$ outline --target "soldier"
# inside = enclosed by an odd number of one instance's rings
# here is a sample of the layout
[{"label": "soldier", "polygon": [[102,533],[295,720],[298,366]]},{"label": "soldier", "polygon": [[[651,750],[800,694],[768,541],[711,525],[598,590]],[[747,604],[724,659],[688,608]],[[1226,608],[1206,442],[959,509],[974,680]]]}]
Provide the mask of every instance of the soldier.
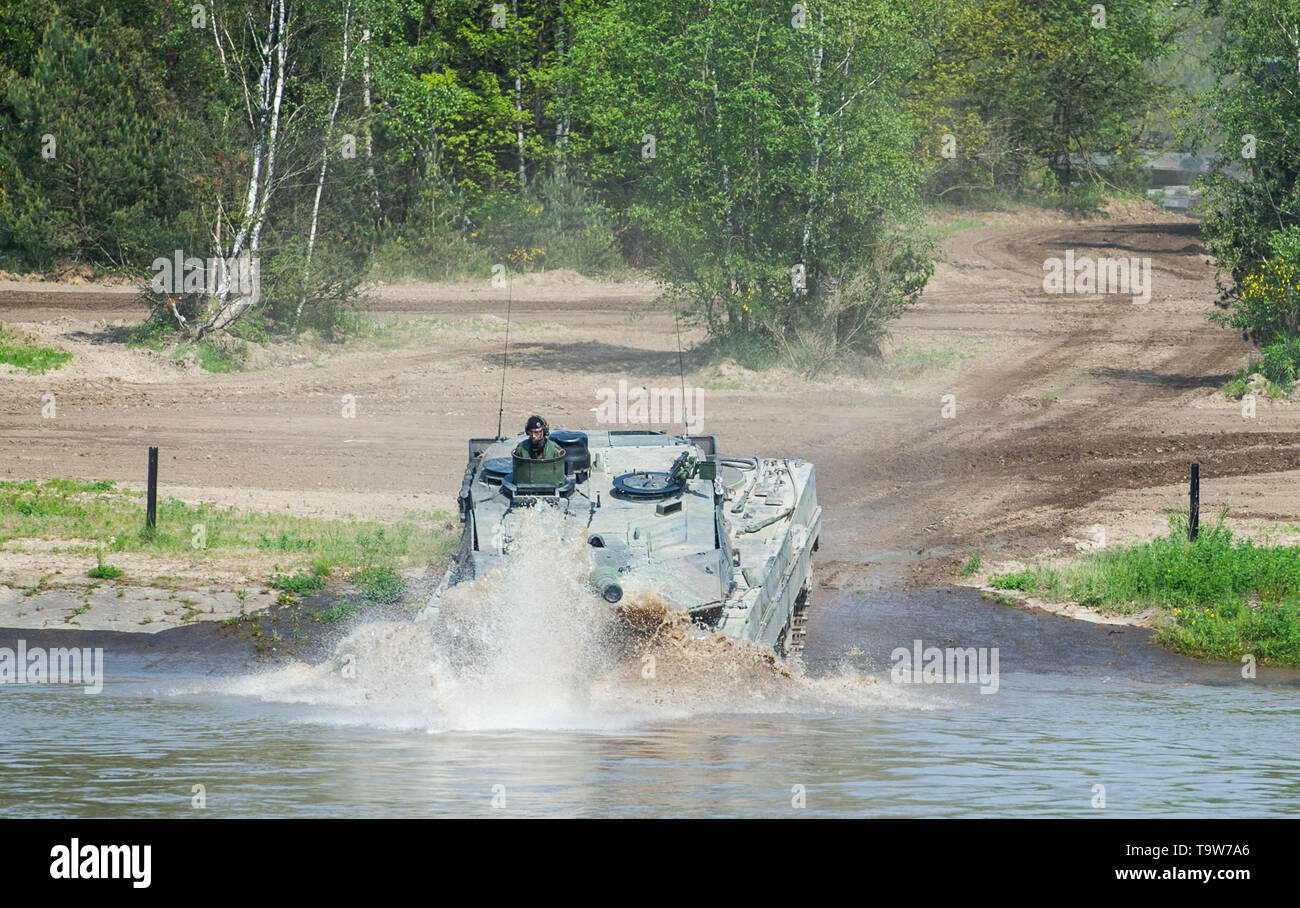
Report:
[{"label": "soldier", "polygon": [[518,457],[532,459],[551,459],[563,457],[565,453],[564,449],[549,439],[549,427],[544,419],[534,414],[526,421],[525,430],[528,438],[519,444],[513,454]]}]

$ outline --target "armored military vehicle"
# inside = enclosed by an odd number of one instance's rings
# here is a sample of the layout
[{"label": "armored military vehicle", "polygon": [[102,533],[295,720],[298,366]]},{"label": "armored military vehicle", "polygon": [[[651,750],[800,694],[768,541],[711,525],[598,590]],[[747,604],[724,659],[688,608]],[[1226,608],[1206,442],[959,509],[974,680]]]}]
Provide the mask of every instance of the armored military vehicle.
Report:
[{"label": "armored military vehicle", "polygon": [[554,431],[548,433],[564,453],[549,460],[521,457],[514,452],[525,436],[469,439],[467,464],[458,500],[464,529],[458,555],[446,582],[462,583],[509,559],[512,540],[525,509],[541,506],[556,507],[564,514],[565,539],[583,538],[591,565],[590,586],[609,603],[620,603],[626,586],[653,590],[660,598],[688,613],[694,623],[724,635],[769,646],[782,655],[799,651],[804,639],[812,556],[818,545],[822,510],[817,503],[813,465],[801,459],[720,456],[713,436],[676,435],[644,430]]}]

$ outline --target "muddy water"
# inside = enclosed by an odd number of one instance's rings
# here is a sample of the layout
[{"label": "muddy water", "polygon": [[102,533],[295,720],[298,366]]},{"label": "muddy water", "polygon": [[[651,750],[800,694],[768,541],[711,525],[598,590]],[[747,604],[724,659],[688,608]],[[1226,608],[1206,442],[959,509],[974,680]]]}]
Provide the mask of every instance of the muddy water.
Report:
[{"label": "muddy water", "polygon": [[[232,653],[191,640],[171,648],[127,635],[99,635],[107,665],[101,694],[59,684],[0,684],[0,816],[179,816],[193,814],[194,785],[202,785],[209,816],[783,816],[795,813],[848,816],[1281,816],[1300,812],[1300,673],[1263,669],[1250,681],[1234,666],[1203,666],[1153,647],[1144,631],[1087,624],[1000,607],[967,590],[901,591],[867,586],[826,596],[814,613],[803,672],[788,673],[750,649],[720,643],[656,615],[653,596],[642,598],[654,636],[626,639],[583,593],[574,554],[539,538],[514,577],[497,576],[463,589],[413,621],[367,625],[341,639],[331,660],[250,672]],[[896,679],[894,650],[918,647],[997,649],[996,683]]]}]

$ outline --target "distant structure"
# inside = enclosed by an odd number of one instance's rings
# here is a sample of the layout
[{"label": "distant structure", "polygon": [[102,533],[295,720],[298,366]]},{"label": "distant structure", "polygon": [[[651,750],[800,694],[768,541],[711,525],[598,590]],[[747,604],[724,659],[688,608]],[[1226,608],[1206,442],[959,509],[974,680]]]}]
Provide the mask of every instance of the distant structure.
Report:
[{"label": "distant structure", "polygon": [[[1146,193],[1149,198],[1167,209],[1176,210],[1195,215],[1201,194],[1191,188],[1193,181],[1211,170],[1214,159],[1212,155],[1192,153],[1168,152],[1157,150],[1144,150],[1139,153],[1150,176]],[[1088,163],[1098,170],[1106,170],[1112,165],[1112,156],[1105,154],[1080,155],[1071,154],[1071,164],[1081,169]],[[1235,165],[1229,172],[1237,176],[1244,176]]]}]

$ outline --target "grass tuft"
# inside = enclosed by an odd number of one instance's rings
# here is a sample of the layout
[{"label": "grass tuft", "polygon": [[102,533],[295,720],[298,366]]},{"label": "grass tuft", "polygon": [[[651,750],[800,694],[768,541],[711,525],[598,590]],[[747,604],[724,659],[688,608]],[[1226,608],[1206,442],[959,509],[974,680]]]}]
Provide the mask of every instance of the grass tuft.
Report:
[{"label": "grass tuft", "polygon": [[1215,524],[1202,527],[1195,543],[1188,541],[1186,515],[1172,515],[1169,536],[1091,555],[1074,564],[1060,568],[1045,564],[1033,566],[1022,572],[994,577],[989,583],[996,588],[1027,590],[1057,601],[1074,601],[1089,607],[1124,613],[1155,608],[1162,614],[1156,640],[1186,655],[1231,662],[1249,653],[1262,662],[1300,665],[1300,547],[1259,545],[1248,539],[1237,539],[1223,523],[1224,512]]},{"label": "grass tuft", "polygon": [[72,353],[37,345],[27,340],[0,324],[0,364],[7,364],[33,374],[42,374],[60,367],[72,359]]},{"label": "grass tuft", "polygon": [[[0,481],[0,538],[62,541],[109,540],[104,548],[112,552],[147,552],[245,565],[265,559],[268,551],[280,552],[271,585],[294,596],[322,589],[334,567],[360,573],[363,590],[372,590],[371,601],[388,601],[404,589],[400,568],[445,563],[454,551],[459,537],[447,514],[413,515],[393,523],[307,518],[279,514],[250,512],[207,504],[191,505],[170,497],[158,502],[158,523],[151,531],[143,532],[144,493],[117,488],[112,481],[88,482],[58,479],[46,481]],[[202,550],[193,549],[193,526],[200,524],[205,528],[206,544]]]}]

